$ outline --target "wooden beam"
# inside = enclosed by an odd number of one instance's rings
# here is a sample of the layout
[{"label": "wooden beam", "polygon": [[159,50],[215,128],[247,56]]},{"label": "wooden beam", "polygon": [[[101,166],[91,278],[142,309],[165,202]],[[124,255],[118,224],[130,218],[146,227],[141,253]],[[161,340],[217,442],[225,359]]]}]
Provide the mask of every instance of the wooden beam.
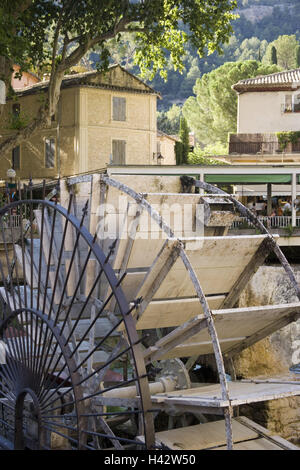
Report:
[{"label": "wooden beam", "polygon": [[263,329],[254,334],[247,338],[243,341],[229,350],[225,352],[226,357],[229,358],[234,356],[239,353],[243,350],[247,348],[276,331],[282,328],[290,323],[295,321],[300,318],[300,314],[296,313],[297,314],[293,314],[287,315]]},{"label": "wooden beam", "polygon": [[168,273],[178,258],[180,253],[181,245],[181,241],[174,239],[167,239],[150,268],[137,294],[137,297],[142,297],[142,302],[137,308],[137,318],[140,318],[155,294],[157,292]]},{"label": "wooden beam", "polygon": [[261,436],[265,437],[267,440],[272,442],[282,448],[286,450],[300,450],[300,448],[294,445],[288,441],[278,436],[271,436],[271,431],[265,428],[254,422],[246,417],[236,417],[235,420],[252,430],[256,432]]},{"label": "wooden beam", "polygon": [[163,356],[168,352],[206,327],[207,327],[207,321],[203,315],[200,315],[178,327],[170,333],[159,340],[152,346],[145,351],[144,356],[146,363],[148,363],[159,359]]},{"label": "wooden beam", "polygon": [[265,260],[273,249],[273,244],[271,239],[266,238],[261,244],[249,263],[241,274],[229,293],[220,307],[220,309],[231,308],[235,305],[239,298],[241,293],[255,273],[259,267],[263,264]]}]

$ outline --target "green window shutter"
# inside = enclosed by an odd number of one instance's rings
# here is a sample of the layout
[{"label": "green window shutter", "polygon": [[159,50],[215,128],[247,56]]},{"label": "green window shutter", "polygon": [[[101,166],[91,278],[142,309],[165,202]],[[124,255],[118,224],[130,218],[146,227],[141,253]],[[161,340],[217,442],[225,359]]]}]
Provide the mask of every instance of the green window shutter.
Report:
[{"label": "green window shutter", "polygon": [[113,120],[116,121],[126,121],[126,100],[125,98],[117,97],[113,97]]},{"label": "green window shutter", "polygon": [[112,153],[113,159],[112,164],[119,165],[123,165],[125,164],[126,156],[126,141],[122,140],[113,140],[112,143]]}]

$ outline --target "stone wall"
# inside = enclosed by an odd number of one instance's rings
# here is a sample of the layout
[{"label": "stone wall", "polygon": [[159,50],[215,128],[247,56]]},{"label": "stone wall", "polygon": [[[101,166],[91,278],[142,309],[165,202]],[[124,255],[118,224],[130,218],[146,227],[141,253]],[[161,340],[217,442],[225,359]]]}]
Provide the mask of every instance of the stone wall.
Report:
[{"label": "stone wall", "polygon": [[[300,375],[291,375],[288,368],[300,362],[300,320],[287,326],[242,352],[239,357],[235,359],[235,369],[237,376],[245,378],[263,376],[263,378],[279,375],[284,376],[291,380],[300,380]],[[287,398],[254,404],[240,407],[240,414],[247,416],[256,422],[296,444],[300,444],[300,397]],[[282,267],[272,266],[262,266],[256,273],[244,291],[240,299],[240,307],[294,302],[298,301],[293,288]],[[300,267],[295,266],[294,270],[298,281],[300,282]]]}]

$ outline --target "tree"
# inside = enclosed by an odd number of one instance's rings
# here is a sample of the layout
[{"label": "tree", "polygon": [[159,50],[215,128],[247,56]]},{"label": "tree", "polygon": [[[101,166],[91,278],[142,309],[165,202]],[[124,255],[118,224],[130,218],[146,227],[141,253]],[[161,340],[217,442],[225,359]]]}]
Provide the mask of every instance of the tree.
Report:
[{"label": "tree", "polygon": [[275,46],[273,45],[271,49],[271,62],[272,64],[277,65],[278,62],[277,57],[277,51]]},{"label": "tree", "polygon": [[157,113],[157,125],[158,129],[166,133],[167,134],[176,135],[179,133],[180,125],[180,119],[182,112],[181,107],[175,104],[173,104],[171,108],[167,111],[161,111]]},{"label": "tree", "polygon": [[296,68],[296,49],[299,43],[295,35],[281,35],[276,40],[269,44],[263,61],[270,64],[273,64],[273,54],[272,56],[273,47],[276,49],[277,61],[278,66],[285,70]]},{"label": "tree", "polygon": [[202,149],[198,146],[195,147],[193,151],[189,153],[188,158],[188,164],[207,165],[229,165],[225,162],[211,157],[226,155],[228,152],[228,148],[219,142],[209,145]]},{"label": "tree", "polygon": [[183,146],[182,142],[178,141],[176,141],[175,144],[175,151],[176,165],[181,165],[183,162]]},{"label": "tree", "polygon": [[182,70],[183,66],[182,58],[185,44],[189,41],[197,50],[201,56],[207,48],[210,53],[216,50],[221,51],[221,44],[227,40],[232,32],[231,20],[236,16],[232,13],[236,6],[235,0],[112,0],[3,0],[0,9],[0,61],[5,62],[3,76],[8,81],[8,72],[14,62],[21,65],[21,71],[29,70],[38,65],[50,68],[50,77],[47,98],[31,122],[13,136],[1,143],[0,148],[1,154],[6,152],[40,129],[49,126],[57,108],[62,80],[67,70],[78,64],[83,57],[97,46],[100,52],[98,70],[106,70],[109,65],[110,55],[109,42],[114,39],[120,40],[123,33],[135,33],[136,48],[135,53],[135,62],[144,74],[151,68],[153,77],[158,70],[162,76],[166,77],[165,67],[169,56],[175,69]]},{"label": "tree", "polygon": [[245,60],[259,60],[260,56],[264,55],[266,51],[268,45],[267,41],[261,41],[256,37],[252,37],[248,39],[244,39],[240,45],[234,53],[235,58],[240,61]]},{"label": "tree", "polygon": [[195,97],[189,97],[183,107],[183,114],[186,119],[189,126],[195,133],[198,141],[205,145],[219,142],[225,145],[227,142],[229,132],[236,132],[237,114],[237,96],[235,92],[231,87],[240,80],[261,75],[273,73],[279,70],[277,66],[273,65],[266,65],[254,60],[239,62],[228,62],[212,72],[205,74],[197,80],[194,89]]},{"label": "tree", "polygon": [[296,65],[298,69],[300,66],[300,45],[298,45],[296,49]]},{"label": "tree", "polygon": [[189,128],[186,119],[182,116],[180,119],[180,127],[179,136],[182,146],[182,164],[187,164],[188,160],[188,156],[190,147],[189,140]]}]

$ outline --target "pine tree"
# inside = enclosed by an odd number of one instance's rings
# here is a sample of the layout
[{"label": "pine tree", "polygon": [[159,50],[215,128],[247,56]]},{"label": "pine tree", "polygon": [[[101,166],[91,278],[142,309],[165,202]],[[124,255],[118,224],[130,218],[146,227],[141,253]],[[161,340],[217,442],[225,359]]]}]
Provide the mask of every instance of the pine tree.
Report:
[{"label": "pine tree", "polygon": [[187,164],[188,162],[188,154],[190,149],[189,140],[189,130],[186,119],[182,116],[180,119],[180,126],[179,137],[182,144],[182,159],[181,163],[183,164]]},{"label": "pine tree", "polygon": [[277,65],[278,61],[277,60],[277,51],[275,47],[276,46],[272,46],[271,53],[271,63],[275,65]]}]

